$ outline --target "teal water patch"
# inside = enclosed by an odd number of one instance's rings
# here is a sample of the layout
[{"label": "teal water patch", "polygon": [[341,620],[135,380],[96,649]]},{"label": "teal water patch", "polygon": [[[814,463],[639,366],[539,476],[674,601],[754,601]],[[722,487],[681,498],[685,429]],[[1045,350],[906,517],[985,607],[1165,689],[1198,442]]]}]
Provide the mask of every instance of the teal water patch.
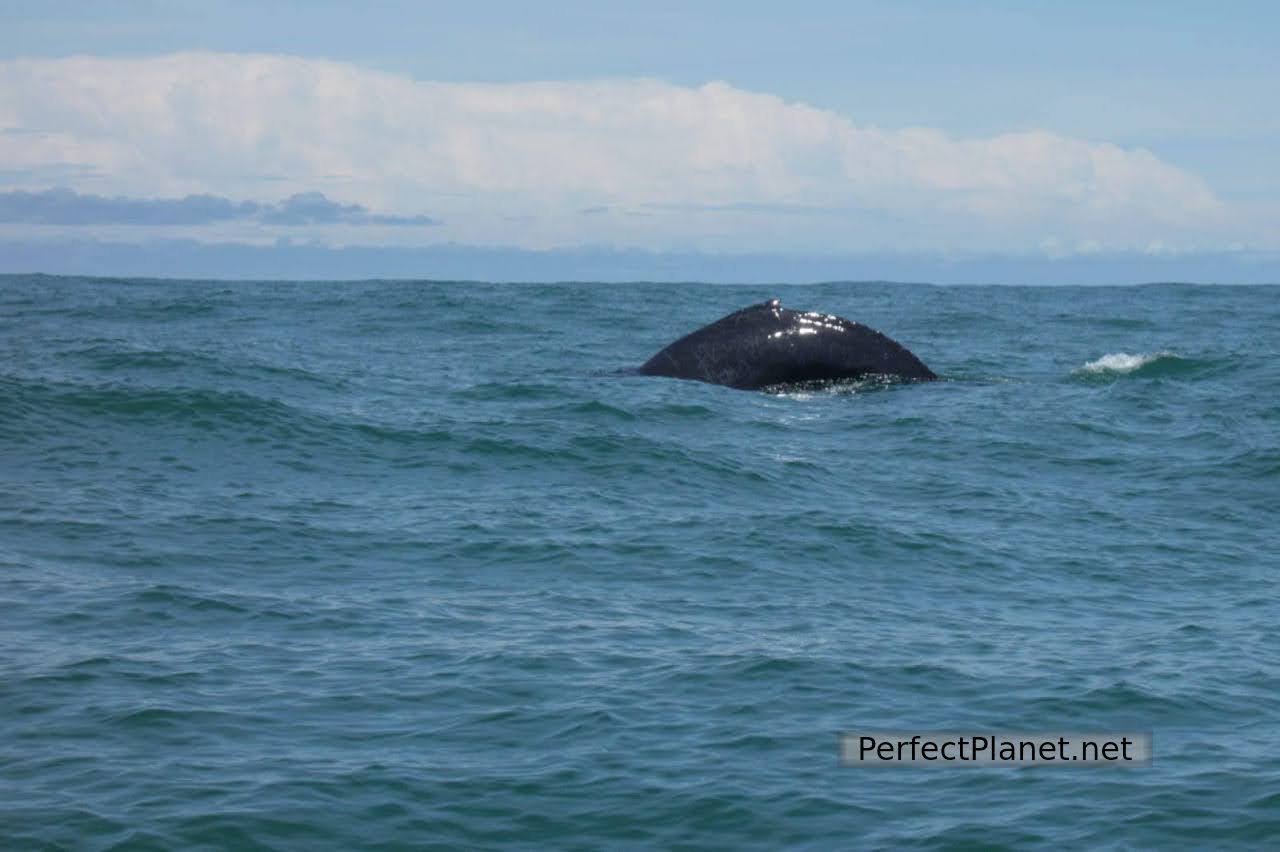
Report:
[{"label": "teal water patch", "polygon": [[[1172,287],[1058,289],[835,284],[780,288],[685,285],[505,285],[470,282],[174,282],[0,277],[0,738],[0,848],[651,848],[1264,847],[1280,830],[1274,786],[1280,782],[1280,599],[1272,529],[1280,503],[1280,304],[1276,288]],[[628,372],[672,340],[734,309],[771,298],[861,321],[900,340],[944,379],[927,385],[866,383],[755,393]],[[836,734],[845,730],[1154,731],[1155,763],[1149,768],[864,770],[837,766]]]}]

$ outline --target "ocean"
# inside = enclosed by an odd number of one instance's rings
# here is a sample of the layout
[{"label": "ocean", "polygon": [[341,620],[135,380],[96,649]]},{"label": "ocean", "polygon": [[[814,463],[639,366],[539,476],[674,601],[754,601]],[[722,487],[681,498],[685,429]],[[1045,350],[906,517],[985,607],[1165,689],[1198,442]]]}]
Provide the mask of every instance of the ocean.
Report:
[{"label": "ocean", "polygon": [[[0,849],[409,849],[1264,848],[1280,838],[1280,287],[1165,285],[1122,287],[950,286],[880,283],[763,286],[573,283],[196,281],[2,276],[0,284]],[[942,381],[766,393],[624,374],[674,339],[735,309],[776,296],[787,306],[839,314],[881,330],[915,352]],[[1152,731],[1151,766],[840,766],[836,737],[846,731]]]}]

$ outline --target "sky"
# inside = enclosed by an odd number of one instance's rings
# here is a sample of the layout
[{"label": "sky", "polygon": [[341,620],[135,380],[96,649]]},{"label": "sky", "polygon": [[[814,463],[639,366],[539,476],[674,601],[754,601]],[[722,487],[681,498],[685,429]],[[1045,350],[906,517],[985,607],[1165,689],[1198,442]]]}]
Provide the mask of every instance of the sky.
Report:
[{"label": "sky", "polygon": [[208,246],[252,247],[254,257],[304,246],[318,257],[355,249],[360,257],[430,258],[433,250],[471,258],[484,278],[483,250],[572,257],[645,256],[659,269],[663,258],[747,258],[868,259],[852,271],[875,278],[899,261],[1037,258],[1057,268],[1098,269],[1098,258],[1152,258],[1177,277],[1176,259],[1222,259],[1223,278],[1271,275],[1280,246],[1280,37],[1280,7],[1270,3],[824,2],[584,2],[428,4],[407,2],[79,2],[0,0],[0,271],[57,271],[58,246],[77,246],[87,263],[122,255],[120,246],[194,247],[190,272],[219,271]]}]

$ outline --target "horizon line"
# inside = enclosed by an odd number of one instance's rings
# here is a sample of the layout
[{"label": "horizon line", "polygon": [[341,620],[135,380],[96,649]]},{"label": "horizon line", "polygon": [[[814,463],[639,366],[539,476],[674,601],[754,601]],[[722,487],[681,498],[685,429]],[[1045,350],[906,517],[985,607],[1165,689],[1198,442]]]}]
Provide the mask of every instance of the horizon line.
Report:
[{"label": "horizon line", "polygon": [[383,276],[363,278],[300,278],[134,275],[96,275],[72,273],[24,272],[0,272],[0,280],[18,278],[43,278],[151,283],[203,283],[226,284],[275,283],[319,284],[445,284],[537,286],[684,286],[691,285],[721,287],[807,287],[845,285],[882,285],[949,288],[954,287],[1103,288],[1185,287],[1280,287],[1280,281],[1236,282],[1221,282],[1182,280],[1156,280],[1084,284],[1074,283],[1015,283],[986,281],[939,282],[875,278],[863,279],[830,279],[762,282],[734,281],[632,279],[600,280],[566,278],[554,280],[516,279],[450,278]]}]

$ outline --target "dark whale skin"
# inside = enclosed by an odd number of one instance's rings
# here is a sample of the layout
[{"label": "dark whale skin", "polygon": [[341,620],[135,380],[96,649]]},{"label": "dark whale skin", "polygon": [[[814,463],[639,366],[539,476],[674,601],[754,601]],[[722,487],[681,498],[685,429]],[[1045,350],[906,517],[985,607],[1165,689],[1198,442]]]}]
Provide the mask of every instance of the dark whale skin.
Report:
[{"label": "dark whale skin", "polygon": [[910,351],[879,331],[837,316],[785,309],[778,298],[737,311],[676,340],[639,367],[639,374],[695,380],[747,390],[815,382],[829,382],[879,376],[915,381],[935,380],[937,376]]}]

